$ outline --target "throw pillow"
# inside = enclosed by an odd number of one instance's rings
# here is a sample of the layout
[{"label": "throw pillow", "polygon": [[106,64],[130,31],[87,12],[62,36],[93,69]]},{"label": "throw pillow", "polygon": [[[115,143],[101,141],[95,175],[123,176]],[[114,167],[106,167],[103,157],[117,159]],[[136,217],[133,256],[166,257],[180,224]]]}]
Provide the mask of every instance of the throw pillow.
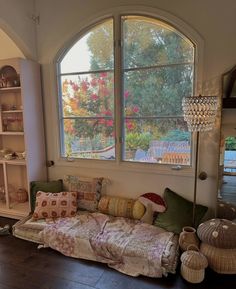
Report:
[{"label": "throw pillow", "polygon": [[153,224],[153,213],[152,206],[149,202],[149,204],[147,204],[145,213],[141,219],[142,222],[149,224]]},{"label": "throw pillow", "polygon": [[140,196],[138,200],[147,208],[147,205],[150,204],[153,212],[164,212],[166,210],[166,206],[164,201],[162,197],[155,193],[149,192],[150,193],[146,193]]},{"label": "throw pillow", "polygon": [[103,178],[85,178],[77,176],[68,175],[65,177],[65,181],[68,185],[68,190],[71,191],[77,192],[78,196],[78,208],[94,212],[95,211],[97,211],[98,205],[98,203],[101,197],[102,188],[103,182]]},{"label": "throw pillow", "polygon": [[[154,225],[175,233],[178,234],[181,232],[183,227],[192,225],[193,206],[192,202],[187,200],[179,195],[168,188],[166,188],[164,192],[164,199],[167,205],[166,211],[162,213],[159,213],[157,217],[154,222]],[[205,214],[207,210],[207,206],[199,205],[197,203],[195,211],[195,220],[196,222],[195,226],[198,226],[202,218]]]},{"label": "throw pillow", "polygon": [[38,191],[36,195],[36,199],[35,208],[33,215],[34,220],[35,219],[50,218],[65,217],[70,217],[75,216],[77,209],[77,193],[75,192],[63,192],[55,193]]},{"label": "throw pillow", "polygon": [[141,219],[145,212],[145,207],[140,202],[133,199],[118,197],[107,196],[103,196],[99,202],[98,206],[98,210],[102,213],[111,215],[119,217],[125,217],[135,219]]},{"label": "throw pillow", "polygon": [[46,181],[34,181],[30,182],[30,198],[31,208],[31,212],[33,212],[35,208],[35,205],[36,195],[38,191],[49,192],[55,193],[63,191],[63,183],[62,179],[58,179],[60,180]]}]

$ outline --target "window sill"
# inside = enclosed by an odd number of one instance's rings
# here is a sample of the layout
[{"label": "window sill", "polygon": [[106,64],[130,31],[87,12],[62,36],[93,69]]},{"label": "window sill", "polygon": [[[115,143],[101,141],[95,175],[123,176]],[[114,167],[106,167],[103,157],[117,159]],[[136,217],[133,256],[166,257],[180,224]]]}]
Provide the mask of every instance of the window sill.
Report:
[{"label": "window sill", "polygon": [[114,171],[131,172],[145,174],[167,175],[178,176],[194,176],[194,169],[190,166],[182,166],[178,167],[177,165],[155,164],[144,163],[130,162],[121,161],[121,162],[114,160],[109,161],[105,160],[92,160],[76,159],[72,159],[60,158],[55,162],[55,166],[62,167],[71,167],[89,169],[93,168],[93,169]]}]

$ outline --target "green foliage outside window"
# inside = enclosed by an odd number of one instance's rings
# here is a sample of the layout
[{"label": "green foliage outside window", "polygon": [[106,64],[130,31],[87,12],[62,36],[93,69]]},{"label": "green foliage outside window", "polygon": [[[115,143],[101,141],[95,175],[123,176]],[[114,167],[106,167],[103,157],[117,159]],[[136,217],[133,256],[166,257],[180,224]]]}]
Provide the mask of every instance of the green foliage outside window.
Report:
[{"label": "green foliage outside window", "polygon": [[[190,136],[182,116],[182,97],[192,94],[193,78],[193,72],[194,46],[189,41],[167,25],[151,18],[136,16],[124,16],[122,20],[122,29],[123,33],[122,44],[122,63],[120,63],[123,83],[122,88],[122,131],[124,135],[124,149],[141,149],[147,152],[152,140],[175,141],[190,141]],[[115,129],[114,98],[119,96],[114,96],[114,63],[113,40],[113,20],[107,20],[89,31],[86,43],[90,58],[90,68],[88,73],[74,75],[62,76],[61,81],[65,154],[71,154],[73,146],[77,146],[78,156],[82,156],[84,147],[95,151],[115,146]],[[91,143],[85,147],[83,142]]]},{"label": "green foliage outside window", "polygon": [[236,150],[236,137],[227,137],[225,141],[225,149],[228,150]]}]

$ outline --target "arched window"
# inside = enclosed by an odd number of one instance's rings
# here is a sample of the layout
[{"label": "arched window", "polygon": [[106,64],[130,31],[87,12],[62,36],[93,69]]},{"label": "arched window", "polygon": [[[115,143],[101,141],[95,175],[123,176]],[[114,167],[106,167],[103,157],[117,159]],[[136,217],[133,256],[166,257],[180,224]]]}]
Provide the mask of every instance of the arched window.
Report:
[{"label": "arched window", "polygon": [[162,21],[149,17],[137,15],[124,15],[116,22],[113,18],[107,19],[88,30],[58,61],[58,79],[59,87],[61,156],[75,158],[132,161],[139,162],[189,165],[191,152],[190,140],[191,136],[183,119],[182,106],[182,98],[193,93],[194,73],[194,45],[189,39],[173,27]]}]

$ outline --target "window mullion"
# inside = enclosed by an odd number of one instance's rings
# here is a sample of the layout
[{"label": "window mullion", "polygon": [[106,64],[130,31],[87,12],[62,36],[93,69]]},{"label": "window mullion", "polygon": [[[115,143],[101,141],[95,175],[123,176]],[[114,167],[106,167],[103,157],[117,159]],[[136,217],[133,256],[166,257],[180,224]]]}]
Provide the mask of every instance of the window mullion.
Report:
[{"label": "window mullion", "polygon": [[115,105],[115,122],[116,144],[116,159],[118,164],[121,161],[122,157],[122,124],[121,126],[122,120],[122,115],[123,111],[122,106],[122,96],[123,92],[122,83],[122,62],[121,41],[121,19],[119,14],[117,14],[114,18],[114,64],[115,62],[114,69],[114,89],[115,99],[114,97]]}]

